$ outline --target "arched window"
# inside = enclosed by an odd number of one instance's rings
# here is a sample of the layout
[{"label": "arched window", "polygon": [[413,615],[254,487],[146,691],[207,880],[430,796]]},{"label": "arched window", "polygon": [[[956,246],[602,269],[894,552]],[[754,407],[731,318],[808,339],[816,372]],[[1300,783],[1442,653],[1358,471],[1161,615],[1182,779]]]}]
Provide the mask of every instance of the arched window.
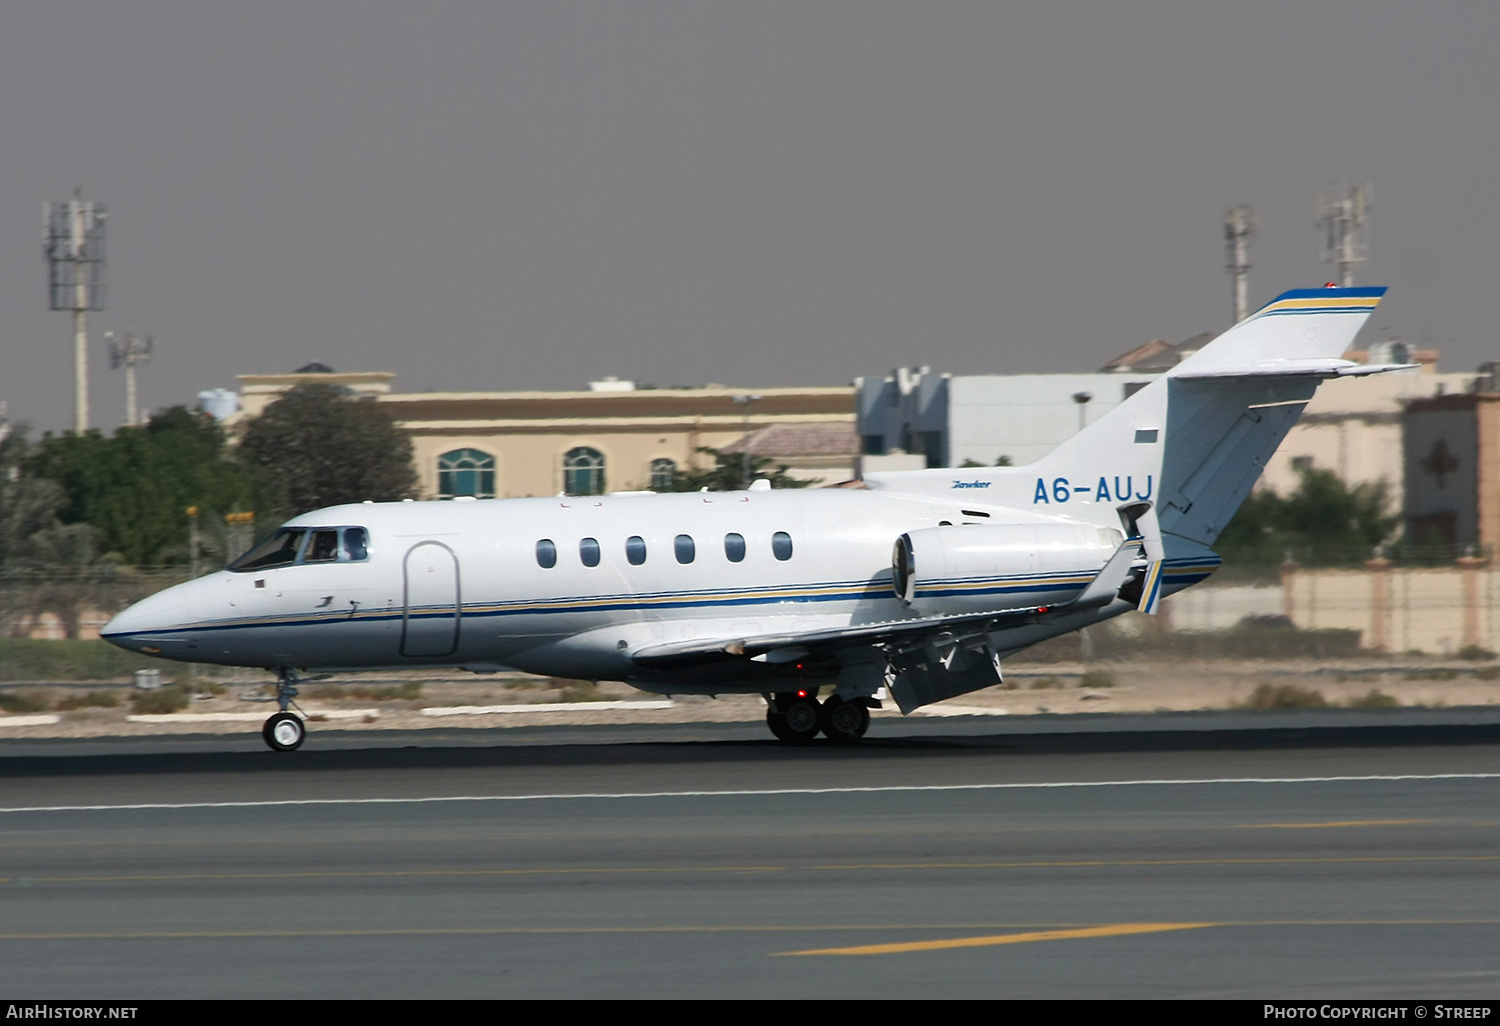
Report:
[{"label": "arched window", "polygon": [[476,449],[466,448],[443,453],[438,460],[438,491],[441,498],[464,496],[473,496],[479,498],[493,498],[495,494],[495,461],[493,456]]},{"label": "arched window", "polygon": [[673,488],[677,466],[674,460],[667,458],[659,458],[652,461],[650,465],[650,489],[657,491],[669,491]]},{"label": "arched window", "polygon": [[576,447],[565,454],[563,463],[564,473],[564,491],[571,495],[594,495],[603,494],[605,487],[605,460],[601,453],[589,447]]},{"label": "arched window", "polygon": [[674,550],[677,561],[681,564],[688,564],[693,562],[695,558],[695,544],[693,539],[690,535],[680,534],[674,538]]},{"label": "arched window", "polygon": [[737,533],[727,533],[724,542],[726,558],[732,562],[741,562],[745,558],[746,550],[746,543],[744,537]]},{"label": "arched window", "polygon": [[631,536],[626,541],[626,553],[628,562],[632,565],[642,565],[646,560],[647,553],[646,544],[641,536]]}]

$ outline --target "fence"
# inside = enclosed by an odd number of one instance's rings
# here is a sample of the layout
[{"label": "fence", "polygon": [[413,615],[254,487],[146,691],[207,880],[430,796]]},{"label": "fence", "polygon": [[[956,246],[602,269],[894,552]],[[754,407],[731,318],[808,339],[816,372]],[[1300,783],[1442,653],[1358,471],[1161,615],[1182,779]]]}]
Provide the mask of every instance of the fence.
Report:
[{"label": "fence", "polygon": [[58,639],[69,638],[97,639],[100,629],[116,613],[148,595],[189,578],[189,571],[183,567],[122,568],[114,565],[82,569],[59,567],[0,570],[0,635],[10,638]]}]

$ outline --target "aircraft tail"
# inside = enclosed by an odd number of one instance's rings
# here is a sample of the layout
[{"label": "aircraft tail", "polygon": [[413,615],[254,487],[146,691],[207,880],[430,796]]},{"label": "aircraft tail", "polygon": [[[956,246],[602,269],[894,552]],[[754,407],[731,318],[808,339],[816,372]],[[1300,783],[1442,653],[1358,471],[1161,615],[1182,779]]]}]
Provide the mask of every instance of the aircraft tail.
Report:
[{"label": "aircraft tail", "polygon": [[1322,288],[1286,292],[1127,399],[1038,461],[1023,467],[924,471],[868,475],[869,487],[899,491],[944,492],[990,505],[1024,508],[1110,526],[1159,530],[1167,565],[1205,555],[1252,487],[1323,379],[1401,369],[1396,366],[1367,367],[1341,358],[1386,291],[1382,288]]}]

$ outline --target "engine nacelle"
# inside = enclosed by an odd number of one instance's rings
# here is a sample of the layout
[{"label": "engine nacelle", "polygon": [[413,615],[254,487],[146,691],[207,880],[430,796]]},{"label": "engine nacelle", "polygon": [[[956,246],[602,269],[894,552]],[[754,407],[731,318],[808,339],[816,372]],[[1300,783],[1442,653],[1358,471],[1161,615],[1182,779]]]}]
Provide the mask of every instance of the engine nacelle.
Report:
[{"label": "engine nacelle", "polygon": [[898,598],[921,613],[956,614],[1041,605],[1058,605],[1072,600],[1089,584],[1124,540],[1120,531],[1083,524],[1043,523],[1035,524],[944,526],[910,531],[897,539],[893,554],[893,587]]}]

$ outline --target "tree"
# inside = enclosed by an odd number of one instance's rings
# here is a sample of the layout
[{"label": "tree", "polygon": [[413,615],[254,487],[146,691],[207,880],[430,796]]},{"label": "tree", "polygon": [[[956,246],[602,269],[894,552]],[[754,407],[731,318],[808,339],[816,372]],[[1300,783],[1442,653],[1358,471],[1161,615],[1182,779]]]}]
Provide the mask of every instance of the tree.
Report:
[{"label": "tree", "polygon": [[1215,547],[1227,562],[1262,563],[1278,562],[1289,554],[1299,561],[1324,564],[1358,562],[1369,558],[1376,547],[1388,541],[1401,518],[1385,513],[1388,502],[1385,482],[1348,485],[1335,472],[1308,464],[1296,467],[1300,480],[1297,490],[1285,498],[1268,489],[1249,496],[1219,537]]},{"label": "tree", "polygon": [[59,483],[28,472],[27,465],[35,456],[35,448],[29,441],[24,426],[11,431],[8,425],[0,424],[0,571],[4,571],[0,587],[0,625],[8,630],[14,615],[24,609],[33,616],[50,610],[58,614],[68,638],[78,638],[82,608],[94,598],[99,572],[108,570],[110,565],[99,557],[97,529],[86,523],[62,524],[61,515],[68,505],[68,494]]},{"label": "tree", "polygon": [[196,506],[205,511],[226,512],[247,507],[252,499],[251,482],[240,466],[231,459],[223,429],[210,416],[178,406],[158,414],[144,427],[122,427],[109,439],[96,431],[45,437],[26,466],[29,473],[60,483],[68,499],[59,516],[64,524],[91,524],[98,532],[99,550],[128,565],[186,562],[188,538],[187,506]]},{"label": "tree", "polygon": [[388,501],[414,497],[417,486],[410,439],[374,400],[354,398],[335,386],[311,383],[287,391],[246,427],[240,446],[240,460],[258,475],[263,507],[284,517],[331,505],[369,500]]},{"label": "tree", "polygon": [[29,472],[27,466],[34,454],[34,447],[28,439],[25,426],[0,425],[5,434],[0,437],[0,569],[16,566],[28,557],[31,541],[38,533],[61,524],[60,515],[68,500],[66,491],[60,484]]},{"label": "tree", "polygon": [[[711,491],[730,491],[743,489],[746,485],[744,470],[744,455],[740,452],[728,452],[701,446],[696,452],[713,457],[714,466],[703,470],[680,470],[674,476],[671,490],[680,492],[697,491],[704,489]],[[750,462],[750,481],[762,478],[769,480],[772,488],[805,488],[811,482],[790,477],[786,464],[773,469],[768,469],[773,461],[767,457],[756,457],[752,455]]]}]

